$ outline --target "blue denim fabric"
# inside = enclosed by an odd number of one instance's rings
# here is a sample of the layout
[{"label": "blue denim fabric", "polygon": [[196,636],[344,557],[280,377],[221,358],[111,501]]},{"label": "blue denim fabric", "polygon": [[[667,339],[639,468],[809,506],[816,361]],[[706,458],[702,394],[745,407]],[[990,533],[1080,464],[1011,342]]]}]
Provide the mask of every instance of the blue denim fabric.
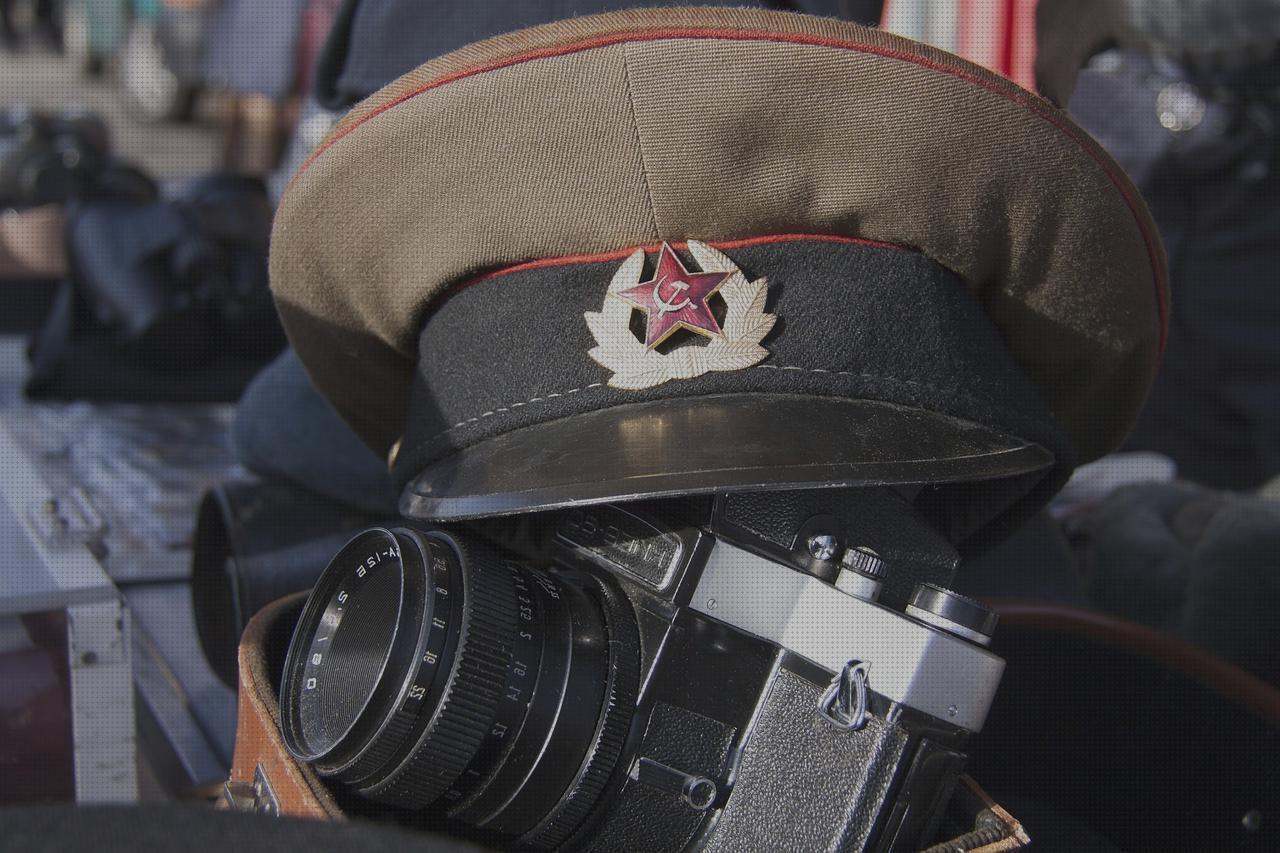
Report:
[{"label": "blue denim fabric", "polygon": [[233,448],[243,465],[264,478],[283,478],[329,498],[374,514],[397,515],[397,495],[385,464],[355,436],[332,408],[314,388],[294,351],[290,347],[253,380],[241,399],[232,431]]},{"label": "blue denim fabric", "polygon": [[671,0],[543,0],[520,2],[495,0],[344,0],[318,63],[315,92],[319,103],[329,109],[345,109],[418,65],[466,44],[526,27],[579,16],[633,8],[683,5],[763,7],[837,17],[873,25],[879,22],[883,0],[697,0],[688,3]]}]

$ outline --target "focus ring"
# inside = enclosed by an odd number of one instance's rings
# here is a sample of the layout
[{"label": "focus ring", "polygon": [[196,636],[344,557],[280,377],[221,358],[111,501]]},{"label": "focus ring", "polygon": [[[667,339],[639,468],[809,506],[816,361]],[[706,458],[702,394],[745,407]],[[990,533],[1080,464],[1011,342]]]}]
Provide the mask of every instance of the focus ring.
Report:
[{"label": "focus ring", "polygon": [[639,637],[634,613],[625,598],[608,583],[596,581],[604,609],[610,650],[608,679],[599,728],[585,764],[576,781],[556,809],[521,841],[529,846],[547,850],[557,848],[578,829],[596,804],[609,781],[625,746],[637,697],[639,677]]},{"label": "focus ring", "polygon": [[[362,793],[383,803],[409,808],[421,808],[438,798],[456,781],[473,758],[489,726],[510,662],[516,623],[515,589],[510,570],[497,559],[484,559],[489,555],[463,554],[463,564],[470,566],[469,585],[464,581],[461,629],[451,679],[430,724],[405,762],[383,781],[363,789]],[[462,551],[458,544],[450,539],[446,546]]]}]

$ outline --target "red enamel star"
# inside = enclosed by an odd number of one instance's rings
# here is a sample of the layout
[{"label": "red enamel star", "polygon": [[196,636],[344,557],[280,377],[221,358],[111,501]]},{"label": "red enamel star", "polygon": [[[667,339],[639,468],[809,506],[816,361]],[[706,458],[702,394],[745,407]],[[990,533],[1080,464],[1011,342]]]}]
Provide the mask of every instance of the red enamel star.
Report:
[{"label": "red enamel star", "polygon": [[664,241],[653,278],[616,294],[623,300],[646,313],[647,319],[645,341],[647,349],[653,349],[681,327],[708,337],[720,336],[723,332],[707,304],[707,299],[717,291],[731,274],[726,272],[689,272],[670,246]]}]

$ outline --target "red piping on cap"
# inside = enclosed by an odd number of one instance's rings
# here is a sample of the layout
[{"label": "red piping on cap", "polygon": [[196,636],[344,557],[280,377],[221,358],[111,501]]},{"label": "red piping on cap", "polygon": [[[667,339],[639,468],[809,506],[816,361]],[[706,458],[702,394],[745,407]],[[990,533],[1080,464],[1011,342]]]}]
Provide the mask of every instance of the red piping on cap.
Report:
[{"label": "red piping on cap", "polygon": [[[489,279],[524,270],[580,263],[588,263],[621,259],[642,248],[648,254],[661,250],[663,241],[604,252],[535,260],[492,271],[466,281],[464,287]],[[720,249],[734,249],[765,244],[807,240],[812,241],[852,244],[899,251],[916,251],[905,246],[863,238],[824,234],[802,234],[767,235],[723,241],[706,241],[707,245]],[[664,241],[675,248],[686,249],[689,241]]]},{"label": "red piping on cap", "polygon": [[[565,256],[528,261],[490,271],[464,280],[448,288],[434,299],[427,313],[432,313],[441,305],[458,293],[475,285],[513,273],[529,270],[577,264],[610,261],[625,258],[640,249],[650,254],[659,251],[664,243],[659,242],[596,253]],[[720,250],[729,250],[751,246],[798,241],[811,241],[859,245],[882,249],[907,252],[917,252],[906,246],[868,239],[826,234],[776,234],[721,241],[705,241],[707,245]],[[665,241],[676,249],[686,249],[689,241]]]},{"label": "red piping on cap", "polygon": [[1159,353],[1164,353],[1168,328],[1167,290],[1159,258],[1158,239],[1149,231],[1139,213],[1140,203],[1128,189],[1122,175],[1085,143],[1084,132],[1065,123],[1055,109],[1037,97],[1015,87],[1011,89],[971,71],[954,67],[908,52],[848,40],[794,33],[690,27],[604,35],[566,45],[530,51],[440,77],[383,104],[328,138],[311,154],[291,180],[290,186],[331,146],[366,122],[414,97],[458,80],[530,61],[566,55],[621,43],[696,38],[732,41],[761,41],[841,49],[899,60],[965,80],[1022,107],[1053,126],[1073,141],[1101,167],[1125,200],[1144,238],[1155,281],[1160,331]]}]

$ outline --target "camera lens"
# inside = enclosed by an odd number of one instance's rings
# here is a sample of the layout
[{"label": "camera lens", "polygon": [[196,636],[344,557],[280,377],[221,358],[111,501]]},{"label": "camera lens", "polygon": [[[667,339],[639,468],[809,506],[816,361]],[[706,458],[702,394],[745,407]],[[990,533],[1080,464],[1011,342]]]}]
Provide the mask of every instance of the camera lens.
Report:
[{"label": "camera lens", "polygon": [[618,765],[634,708],[639,662],[637,630],[630,604],[608,579],[585,573],[541,572],[508,560],[488,546],[453,534],[397,528],[366,530],[347,544],[326,568],[304,608],[287,657],[281,692],[281,733],[293,754],[367,799],[475,826],[482,834],[544,849],[559,846],[586,822]]},{"label": "camera lens", "polygon": [[[370,575],[368,583],[356,588],[354,593],[339,592],[328,604],[322,629],[331,628],[315,638],[304,675],[307,684],[299,702],[299,730],[305,733],[311,749],[321,754],[329,751],[351,730],[369,703],[371,692],[388,663],[403,598],[402,575],[388,570]],[[323,676],[327,689],[320,689],[318,683]],[[382,554],[393,554],[389,547]]]}]

